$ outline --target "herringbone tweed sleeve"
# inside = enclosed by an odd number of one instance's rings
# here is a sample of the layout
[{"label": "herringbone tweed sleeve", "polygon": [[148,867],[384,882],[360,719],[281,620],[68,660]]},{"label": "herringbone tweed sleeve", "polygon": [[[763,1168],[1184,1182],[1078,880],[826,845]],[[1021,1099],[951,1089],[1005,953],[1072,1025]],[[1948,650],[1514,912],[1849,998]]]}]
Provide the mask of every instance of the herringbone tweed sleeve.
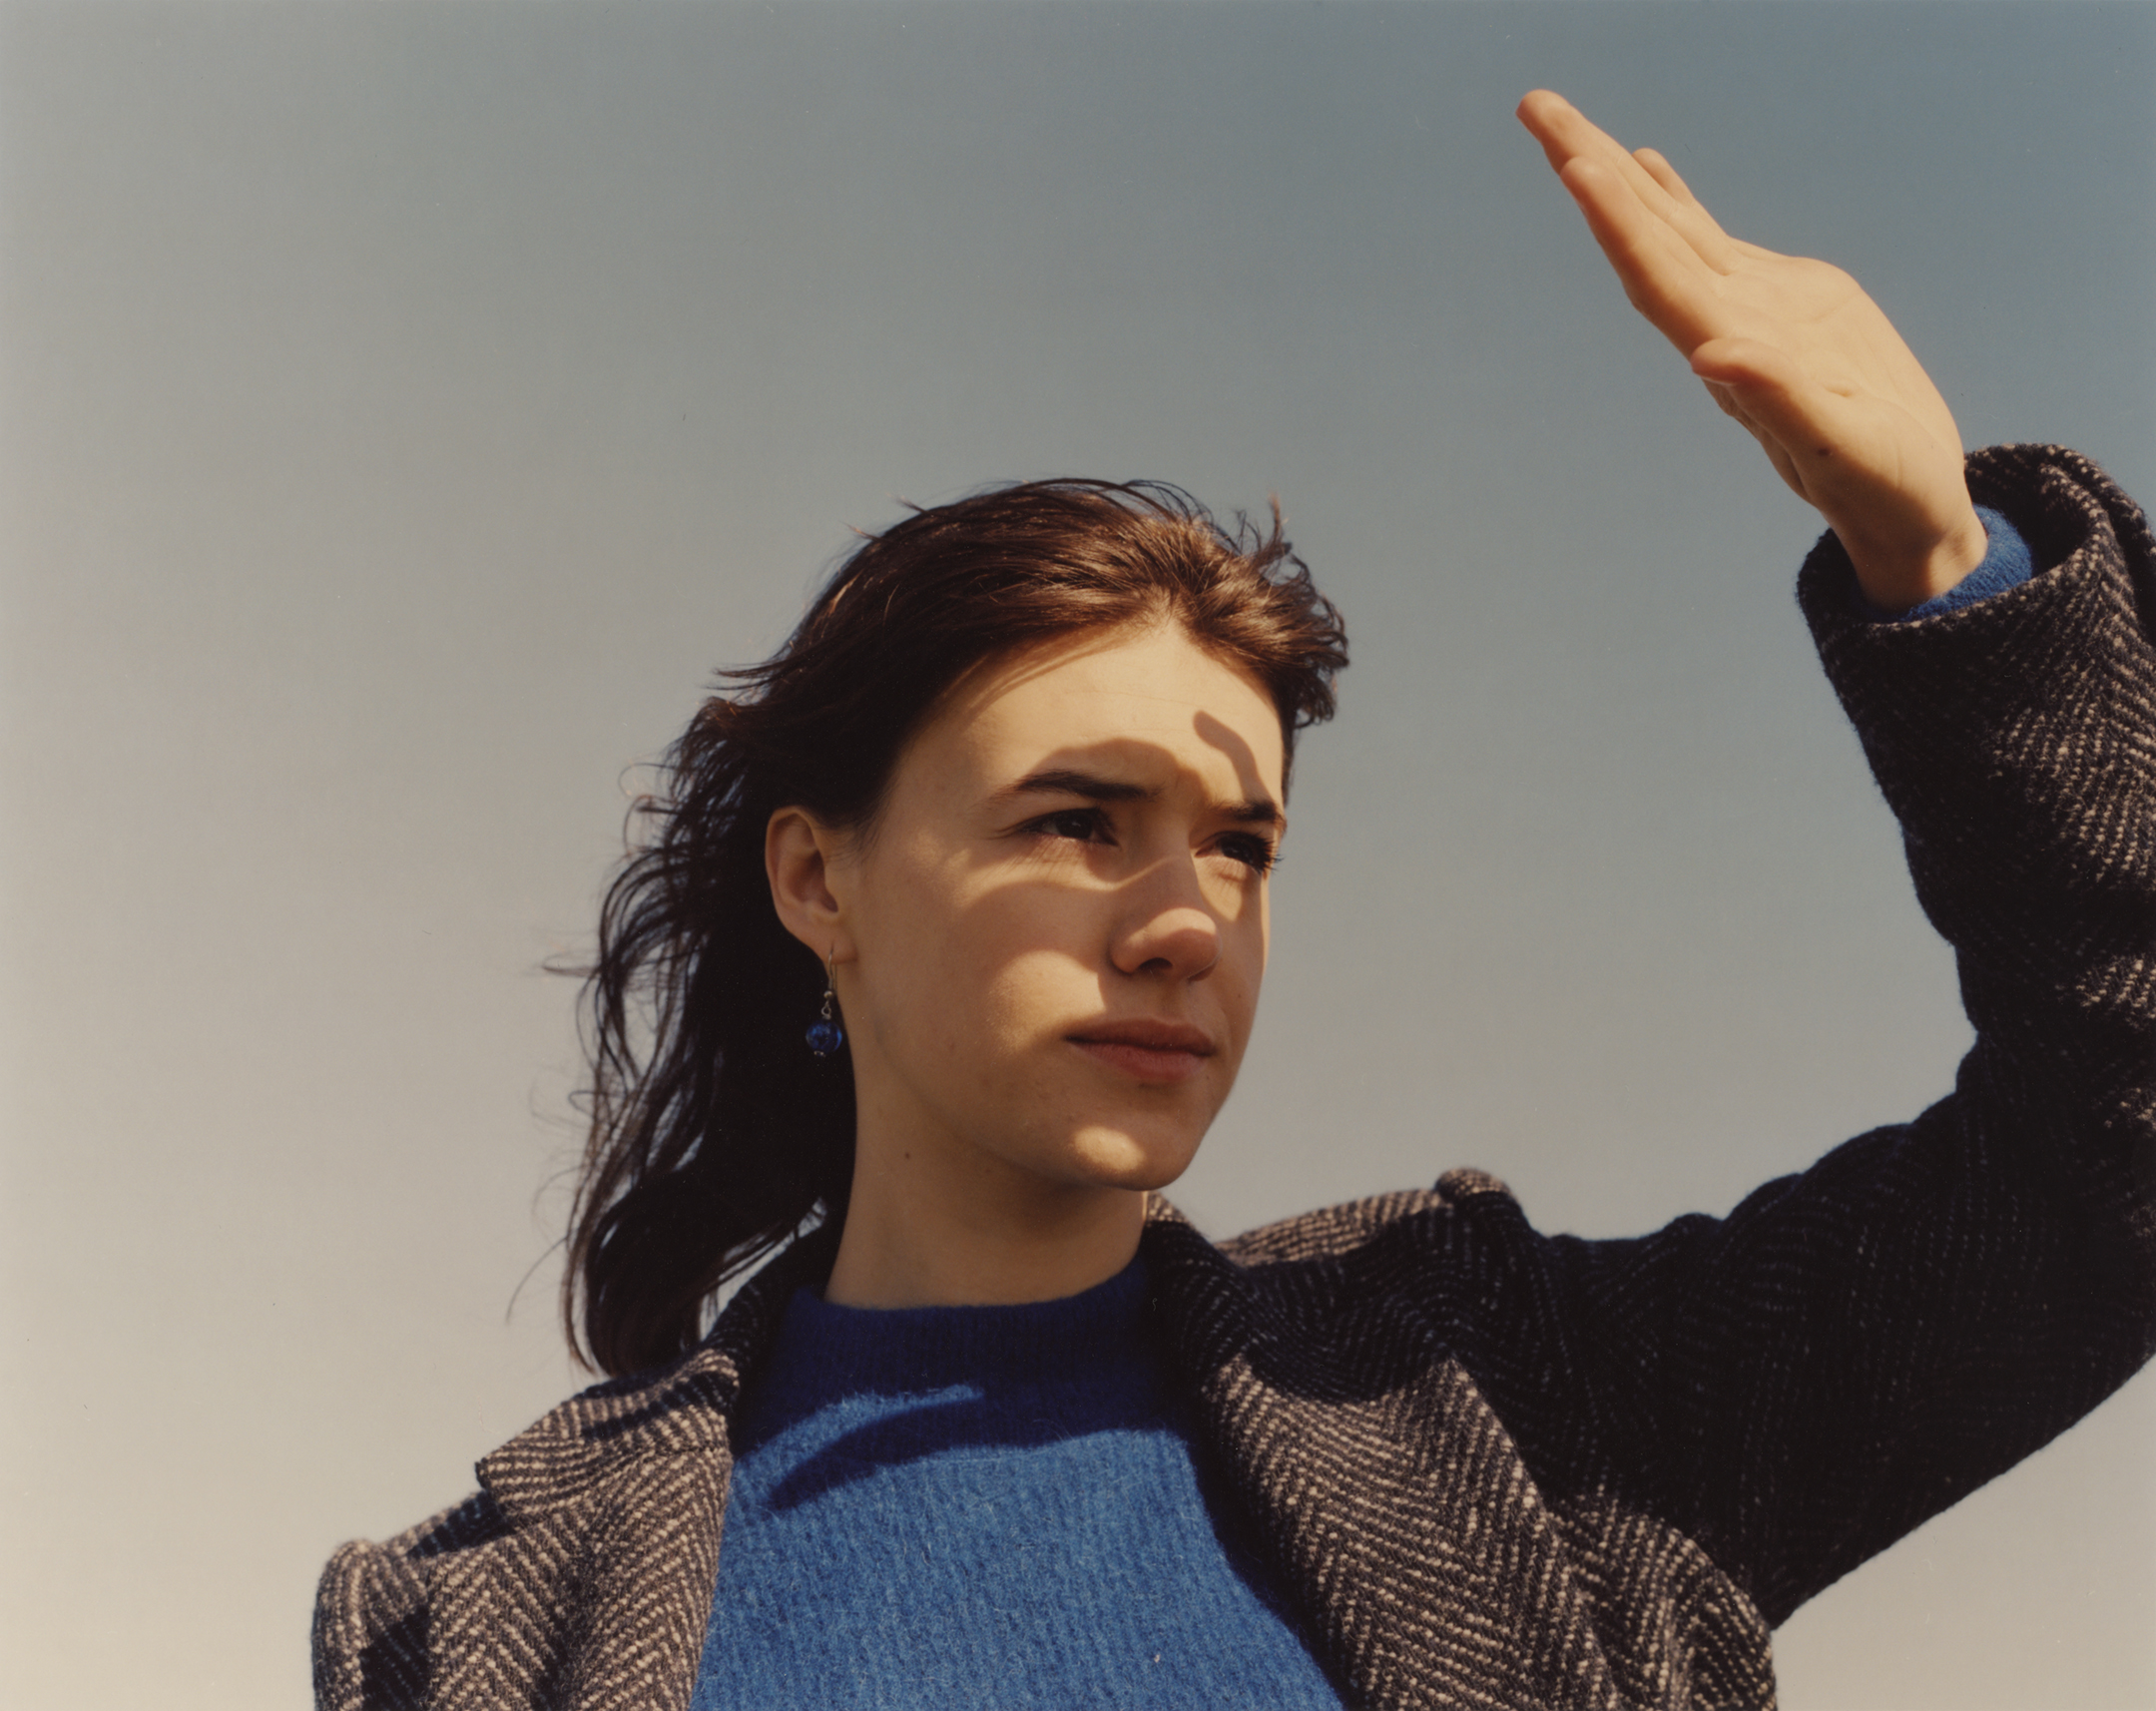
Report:
[{"label": "herringbone tweed sleeve", "polygon": [[2039,573],[2017,588],[1953,613],[1905,624],[1871,624],[1854,610],[1849,563],[1830,534],[1804,567],[1799,596],[1827,669],[1900,826],[1920,905],[1955,949],[1964,1004],[1978,1034],[1948,1097],[1916,1118],[1852,1139],[1802,1175],[1766,1185],[1723,1220],[1687,1219],[1641,1241],[1542,1243],[1541,1309],[1579,1338],[1562,1363],[1580,1379],[1562,1414],[1527,1398],[1509,1418],[1531,1426],[1530,1463],[1577,1465],[1569,1437],[1593,1429],[1631,1500],[1698,1540],[1774,1623],[1844,1573],[2055,1435],[2132,1375],[2156,1345],[2156,559],[2145,517],[2090,461],[2056,447],[2011,446],[1971,457],[1971,491],[2010,516],[2029,540]]}]

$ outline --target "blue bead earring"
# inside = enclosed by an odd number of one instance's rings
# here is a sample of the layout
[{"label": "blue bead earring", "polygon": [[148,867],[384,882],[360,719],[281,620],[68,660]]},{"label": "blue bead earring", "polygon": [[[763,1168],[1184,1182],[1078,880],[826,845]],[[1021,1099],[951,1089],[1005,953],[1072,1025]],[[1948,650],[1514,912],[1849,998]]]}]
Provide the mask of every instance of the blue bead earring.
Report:
[{"label": "blue bead earring", "polygon": [[842,1025],[833,1017],[834,989],[831,958],[826,958],[826,988],[822,997],[819,1015],[807,1029],[806,1040],[810,1050],[819,1056],[826,1056],[836,1051],[844,1042],[845,1037]]}]

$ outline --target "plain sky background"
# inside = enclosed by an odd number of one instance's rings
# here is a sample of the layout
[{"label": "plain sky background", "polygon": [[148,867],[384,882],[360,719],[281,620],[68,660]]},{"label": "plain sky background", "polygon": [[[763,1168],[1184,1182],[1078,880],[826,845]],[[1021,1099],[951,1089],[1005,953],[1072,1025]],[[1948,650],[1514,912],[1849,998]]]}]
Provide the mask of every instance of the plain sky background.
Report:
[{"label": "plain sky background", "polygon": [[[1662,147],[1734,233],[1850,267],[1938,376],[1968,440],[2063,438],[2156,495],[2156,11],[2144,5],[897,5],[739,6],[10,5],[0,12],[0,678],[6,1496],[0,1697],[22,1707],[278,1708],[303,1704],[313,1577],[339,1539],[390,1532],[468,1490],[471,1462],[575,1386],[552,1316],[577,1063],[570,985],[539,965],[583,946],[636,781],[722,667],[769,653],[849,535],[992,479],[1067,473],[1173,478],[1225,511],[1276,493],[1355,643],[1339,723],[1305,744],[1266,1003],[1243,1083],[1176,1199],[1214,1234],[1474,1163],[1506,1177],[1542,1228],[1628,1234],[1742,1193],[1945,1092],[1966,1037],[1948,956],[1916,911],[1892,827],[1812,656],[1789,586],[1817,525],[1625,303],[1511,107],[1530,86],[1558,87],[1623,139]],[[2144,1379],[2058,1443],[1808,1606],[1777,1638],[1789,1708],[2156,1706],[2156,1390]]]}]

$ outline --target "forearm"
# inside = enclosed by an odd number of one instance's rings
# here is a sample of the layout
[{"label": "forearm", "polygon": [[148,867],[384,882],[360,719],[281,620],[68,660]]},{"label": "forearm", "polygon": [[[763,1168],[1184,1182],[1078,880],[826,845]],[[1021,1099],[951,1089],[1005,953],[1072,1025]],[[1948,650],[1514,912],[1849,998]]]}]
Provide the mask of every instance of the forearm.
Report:
[{"label": "forearm", "polygon": [[1825,664],[1903,832],[1919,900],[1959,957],[1965,1003],[1982,1042],[2048,1039],[2080,1061],[2090,1054],[2145,1082],[2156,1067],[2151,958],[2156,949],[2156,653],[2149,632],[2154,554],[2143,515],[2087,460],[2052,448],[2010,447],[1980,453],[1969,461],[1976,497],[2015,516],[2030,545],[2036,573],[2017,587],[1928,623],[1871,623],[1851,609],[1837,542],[1826,538],[1807,563],[1799,592]]},{"label": "forearm", "polygon": [[1605,1422],[1616,1475],[1711,1553],[1777,1622],[1815,1591],[2059,1432],[2137,1369],[2156,1331],[2156,656],[2148,639],[2156,563],[2142,517],[2086,460],[2026,447],[1981,454],[1970,462],[1976,497],[2013,517],[2032,548],[2032,576],[1928,620],[1876,622],[1857,608],[1850,569],[1831,536],[1807,563],[1800,594],[1826,664],[1903,829],[1919,898],[1955,950],[1976,1039],[1948,1100],[1834,1149],[1808,1172],[1765,1186],[1724,1219],[1689,1218],[1636,1242],[1547,1244],[1548,1300],[1581,1369],[1584,1413]]}]

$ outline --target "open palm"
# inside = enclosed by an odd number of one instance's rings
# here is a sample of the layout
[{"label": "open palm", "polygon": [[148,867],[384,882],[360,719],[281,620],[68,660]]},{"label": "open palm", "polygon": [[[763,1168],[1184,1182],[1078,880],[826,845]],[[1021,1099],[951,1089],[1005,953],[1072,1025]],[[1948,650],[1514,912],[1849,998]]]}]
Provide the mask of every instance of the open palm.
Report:
[{"label": "open palm", "polygon": [[1823,513],[1849,552],[1868,596],[1883,607],[1901,610],[1951,586],[1984,556],[1984,531],[1965,490],[1959,434],[1944,400],[1886,316],[1848,274],[1824,262],[1783,255],[1728,237],[1659,153],[1626,150],[1551,91],[1535,91],[1518,111],[1574,199],[1634,306],[1683,353],[1720,406],[1755,436],[1786,483]]}]

